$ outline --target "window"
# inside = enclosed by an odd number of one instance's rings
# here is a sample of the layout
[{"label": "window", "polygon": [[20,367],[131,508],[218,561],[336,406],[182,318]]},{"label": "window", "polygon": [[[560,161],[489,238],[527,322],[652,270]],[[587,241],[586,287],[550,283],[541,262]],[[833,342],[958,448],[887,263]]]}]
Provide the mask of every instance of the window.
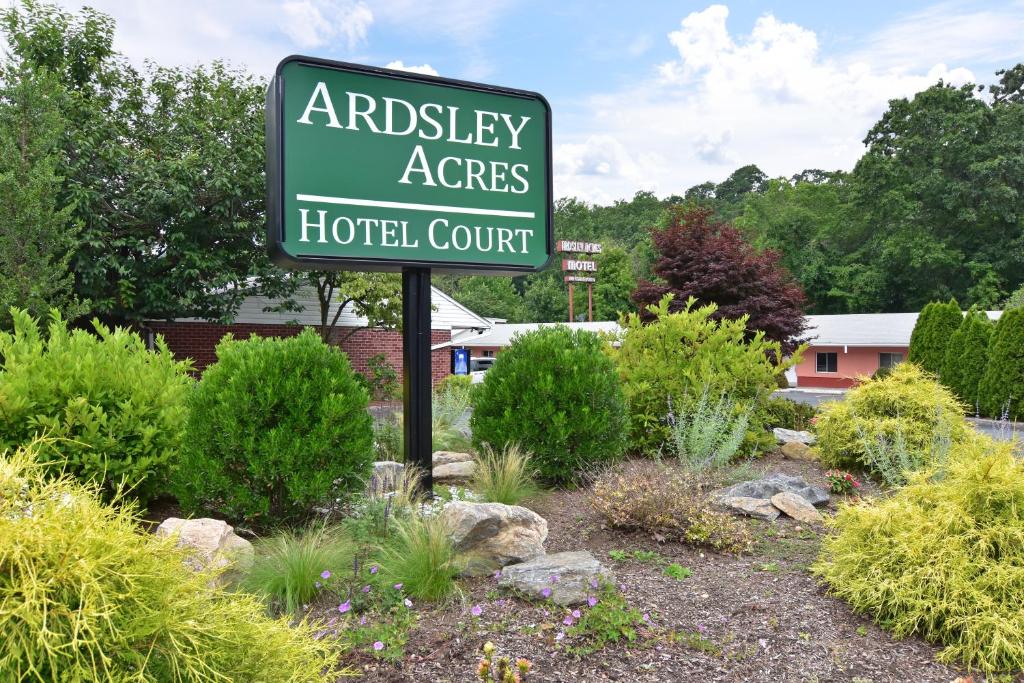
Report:
[{"label": "window", "polygon": [[837,366],[838,356],[837,352],[818,352],[816,355],[816,371],[819,373],[837,373]]},{"label": "window", "polygon": [[879,368],[883,368],[890,369],[903,361],[903,353],[883,352],[879,354]]},{"label": "window", "polygon": [[487,350],[483,351],[483,356],[486,357],[491,357],[495,356],[493,350]]}]

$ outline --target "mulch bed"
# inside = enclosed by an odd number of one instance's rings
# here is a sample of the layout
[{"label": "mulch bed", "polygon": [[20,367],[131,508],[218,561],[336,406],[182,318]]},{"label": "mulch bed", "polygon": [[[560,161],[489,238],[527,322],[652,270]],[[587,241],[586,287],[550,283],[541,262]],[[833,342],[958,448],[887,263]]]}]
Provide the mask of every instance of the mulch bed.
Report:
[{"label": "mulch bed", "polygon": [[[865,618],[854,615],[845,603],[827,596],[807,570],[817,552],[823,530],[782,518],[774,523],[748,521],[758,541],[752,553],[737,557],[702,551],[675,543],[659,544],[644,534],[627,534],[602,528],[602,519],[590,509],[585,491],[553,492],[528,505],[549,521],[548,552],[587,549],[613,570],[630,605],[650,615],[652,627],[644,629],[636,643],[615,645],[583,658],[569,654],[555,639],[563,612],[499,594],[493,578],[464,581],[462,598],[445,606],[416,606],[421,617],[410,635],[405,660],[396,666],[367,658],[354,662],[368,683],[407,681],[473,681],[482,644],[492,641],[500,653],[532,660],[531,681],[770,681],[951,682],[965,673],[936,663],[938,648],[912,637],[898,642]],[[650,550],[693,571],[692,576],[682,581],[666,576],[659,565],[631,560],[617,563],[609,558],[610,550]],[[799,474],[812,483],[828,486],[817,464],[785,460],[775,453],[755,463],[755,470]],[[703,640],[682,641],[668,637],[670,633],[701,634]],[[483,614],[473,619],[469,606],[482,604]]]}]

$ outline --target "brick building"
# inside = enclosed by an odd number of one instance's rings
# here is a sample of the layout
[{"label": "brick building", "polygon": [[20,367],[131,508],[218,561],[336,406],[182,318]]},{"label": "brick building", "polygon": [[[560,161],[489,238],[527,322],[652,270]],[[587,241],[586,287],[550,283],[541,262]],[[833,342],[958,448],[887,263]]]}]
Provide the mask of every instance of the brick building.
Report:
[{"label": "brick building", "polygon": [[[148,321],[145,326],[147,334],[161,334],[176,357],[192,359],[199,372],[216,360],[215,347],[225,335],[231,334],[236,338],[246,338],[253,334],[266,337],[285,337],[297,334],[306,326],[315,327],[319,325],[319,305],[314,291],[310,289],[298,293],[294,298],[304,309],[300,312],[268,312],[263,310],[274,305],[273,301],[261,296],[248,297],[241,305],[232,324],[212,323],[204,320],[188,318],[171,321]],[[435,384],[450,373],[452,335],[477,334],[490,329],[491,323],[460,304],[437,288],[431,287],[432,312],[431,317],[432,373]],[[402,338],[400,331],[368,328],[367,321],[346,308],[339,317],[332,341],[347,353],[355,371],[366,373],[368,360],[376,354],[383,354],[400,375],[403,367]],[[336,302],[328,314],[333,317],[338,308]]]}]

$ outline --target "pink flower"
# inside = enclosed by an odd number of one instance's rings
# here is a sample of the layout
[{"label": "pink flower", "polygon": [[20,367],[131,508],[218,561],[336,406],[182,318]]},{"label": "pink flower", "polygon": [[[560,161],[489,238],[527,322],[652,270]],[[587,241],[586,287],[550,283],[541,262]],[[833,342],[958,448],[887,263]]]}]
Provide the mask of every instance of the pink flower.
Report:
[{"label": "pink flower", "polygon": [[362,592],[365,593],[369,593],[371,589],[371,587],[370,585],[366,585],[362,588]]},{"label": "pink flower", "polygon": [[589,607],[593,608],[598,602],[597,598],[593,596],[589,596],[587,602]]},{"label": "pink flower", "polygon": [[577,609],[578,610],[573,610],[571,614],[574,619],[579,619],[581,616],[581,611]]},{"label": "pink flower", "polygon": [[649,614],[645,612],[644,614],[643,612],[642,618],[644,622],[650,622],[650,618]]},{"label": "pink flower", "polygon": [[572,615],[568,615],[564,618],[563,623],[567,626],[572,626],[574,622]]},{"label": "pink flower", "polygon": [[376,641],[373,645],[373,649],[376,651],[380,651],[384,649],[384,645],[382,641]]},{"label": "pink flower", "polygon": [[402,583],[397,583],[393,586],[395,590],[402,590],[404,584]]},{"label": "pink flower", "polygon": [[373,575],[377,574],[379,569],[378,565],[372,565],[370,569],[370,573]]},{"label": "pink flower", "polygon": [[471,614],[475,617],[479,617],[482,613],[482,606],[478,604],[471,607]]},{"label": "pink flower", "polygon": [[338,606],[338,611],[341,613],[347,613],[351,608],[350,602],[351,601],[347,600]]},{"label": "pink flower", "polygon": [[331,572],[328,570],[323,570],[325,571],[321,572],[320,577],[325,580],[329,579],[331,576]]},{"label": "pink flower", "polygon": [[544,598],[550,598],[552,591],[550,588],[546,587],[542,589],[541,593]]}]

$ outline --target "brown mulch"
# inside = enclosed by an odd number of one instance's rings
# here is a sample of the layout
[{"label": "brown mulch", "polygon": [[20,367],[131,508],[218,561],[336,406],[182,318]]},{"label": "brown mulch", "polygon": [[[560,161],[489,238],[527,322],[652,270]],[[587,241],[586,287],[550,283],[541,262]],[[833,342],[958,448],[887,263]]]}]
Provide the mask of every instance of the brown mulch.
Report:
[{"label": "brown mulch", "polygon": [[[528,505],[549,521],[548,552],[587,549],[613,569],[630,605],[650,615],[651,624],[632,645],[617,644],[583,658],[571,655],[555,639],[565,612],[498,594],[493,578],[463,582],[464,598],[442,607],[417,606],[421,619],[410,634],[404,662],[394,665],[363,659],[357,663],[367,683],[409,681],[473,681],[482,644],[491,640],[501,654],[528,658],[534,665],[530,681],[750,681],[951,682],[965,673],[935,662],[939,649],[913,637],[899,642],[864,618],[853,614],[845,603],[827,596],[806,569],[815,556],[824,530],[781,519],[772,523],[747,521],[758,540],[753,552],[739,557],[704,551],[673,543],[659,544],[644,534],[629,534],[602,528],[602,520],[590,509],[585,491],[553,492]],[[635,561],[615,562],[609,558],[609,550],[652,550],[694,572],[682,582],[665,575],[659,565]],[[775,453],[755,463],[755,470],[799,474],[815,485],[828,485],[818,464],[790,461]],[[703,635],[698,643],[670,637],[670,633]],[[484,612],[475,620],[468,610],[477,603]]]}]

